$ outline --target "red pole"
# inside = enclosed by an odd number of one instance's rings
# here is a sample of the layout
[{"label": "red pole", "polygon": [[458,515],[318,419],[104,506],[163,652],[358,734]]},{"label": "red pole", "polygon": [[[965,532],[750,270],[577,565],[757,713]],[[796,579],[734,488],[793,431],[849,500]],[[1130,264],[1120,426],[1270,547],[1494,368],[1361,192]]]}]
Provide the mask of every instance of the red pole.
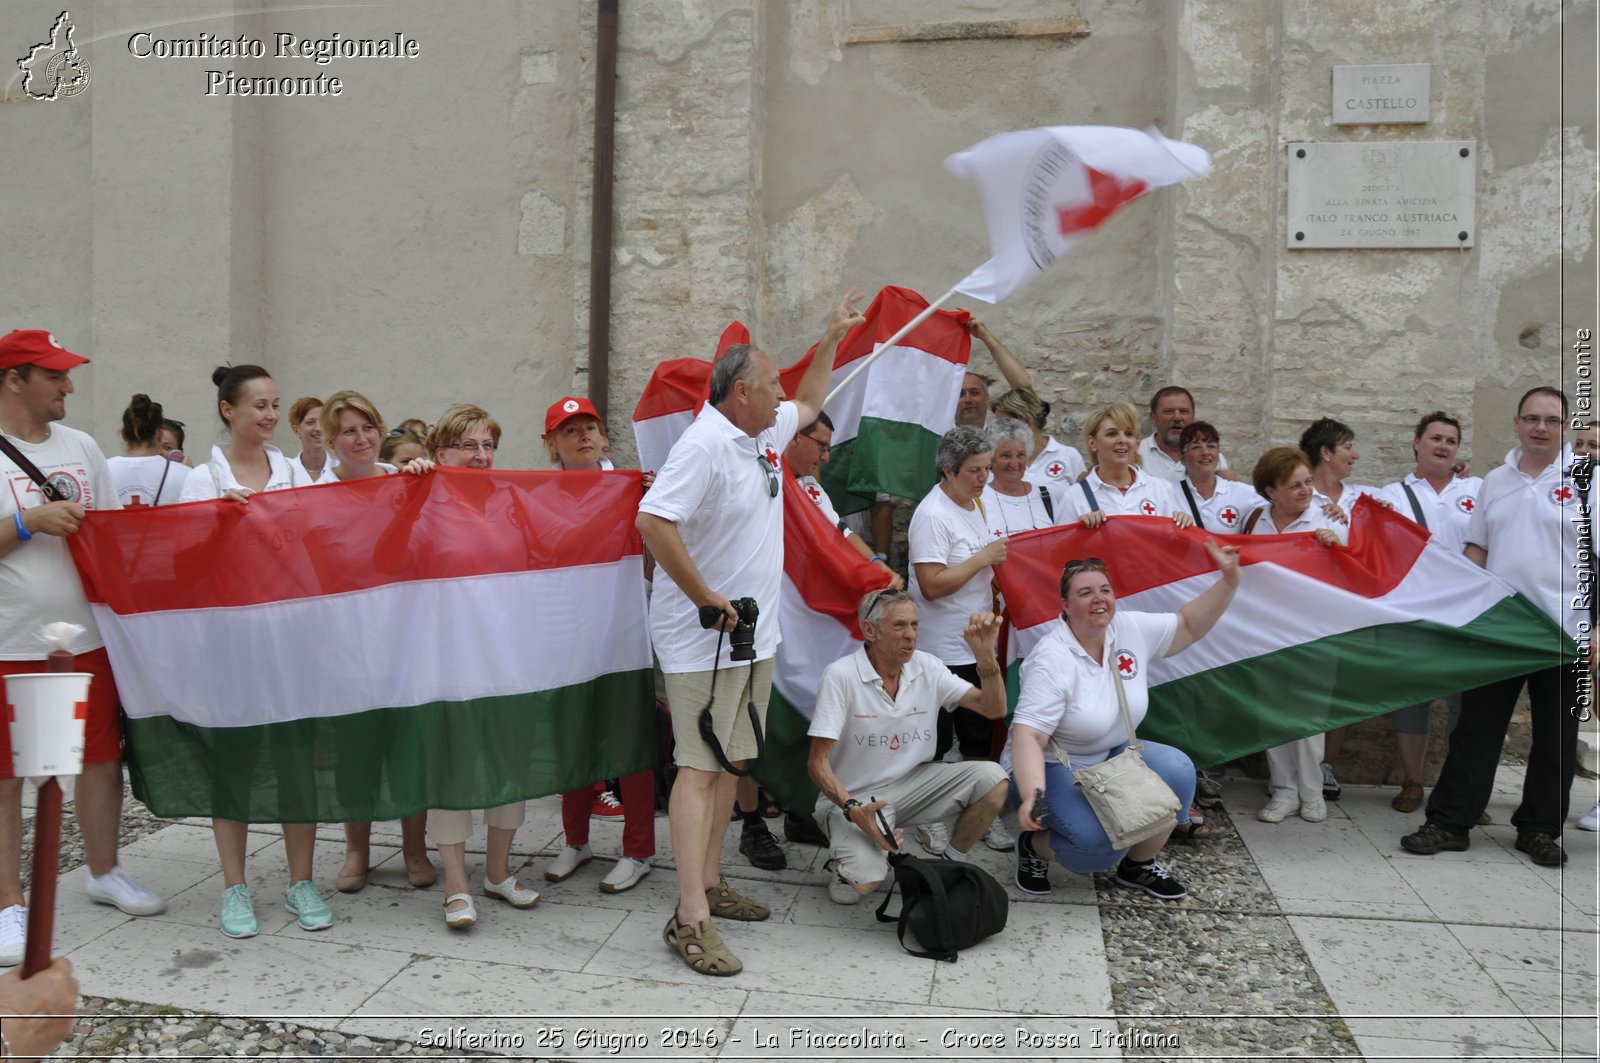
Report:
[{"label": "red pole", "polygon": [[[39,787],[36,808],[28,912],[27,935],[22,978],[29,978],[50,966],[53,940],[53,922],[58,876],[62,806],[63,798],[60,783],[52,776]],[[50,653],[46,671],[51,673],[74,672],[75,657],[64,649]]]}]

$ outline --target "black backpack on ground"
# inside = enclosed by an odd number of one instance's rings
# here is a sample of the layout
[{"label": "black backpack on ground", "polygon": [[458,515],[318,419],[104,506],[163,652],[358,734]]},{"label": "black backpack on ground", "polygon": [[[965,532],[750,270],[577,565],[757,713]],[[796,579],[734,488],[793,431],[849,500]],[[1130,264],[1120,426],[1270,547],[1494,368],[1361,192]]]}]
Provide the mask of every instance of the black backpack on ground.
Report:
[{"label": "black backpack on ground", "polygon": [[[898,921],[898,936],[903,947],[912,955],[955,963],[959,951],[1005,929],[1009,900],[1003,888],[993,877],[975,865],[944,859],[925,859],[907,854],[890,855],[895,881],[876,913],[879,922]],[[898,917],[885,914],[897,886],[903,901]],[[927,951],[915,949],[905,942],[907,930]]]}]

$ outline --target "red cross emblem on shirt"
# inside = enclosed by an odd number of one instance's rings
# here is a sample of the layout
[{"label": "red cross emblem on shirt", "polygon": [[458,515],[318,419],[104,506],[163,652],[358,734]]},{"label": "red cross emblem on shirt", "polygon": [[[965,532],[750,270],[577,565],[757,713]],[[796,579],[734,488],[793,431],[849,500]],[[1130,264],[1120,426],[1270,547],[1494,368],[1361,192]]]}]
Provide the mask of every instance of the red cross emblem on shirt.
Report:
[{"label": "red cross emblem on shirt", "polygon": [[1124,676],[1131,677],[1136,674],[1136,660],[1132,654],[1125,652],[1118,652],[1116,660],[1119,672]]},{"label": "red cross emblem on shirt", "polygon": [[1062,236],[1070,236],[1090,230],[1101,224],[1119,207],[1142,194],[1146,189],[1146,182],[1134,180],[1125,184],[1110,175],[1086,166],[1085,170],[1089,178],[1092,203],[1068,208],[1057,208],[1059,230]]},{"label": "red cross emblem on shirt", "polygon": [[806,486],[806,490],[814,502],[820,503],[820,499],[822,493],[816,485],[811,484]]},{"label": "red cross emblem on shirt", "polygon": [[143,508],[148,506],[139,495],[133,495],[126,504],[124,508]]},{"label": "red cross emblem on shirt", "polygon": [[767,461],[775,468],[778,466],[779,456],[769,445],[765,450],[765,456]]},{"label": "red cross emblem on shirt", "polygon": [[1064,472],[1064,466],[1059,462],[1054,462],[1046,468],[1047,474],[1052,477],[1058,477]]},{"label": "red cross emblem on shirt", "polygon": [[1470,514],[1475,510],[1476,506],[1475,500],[1469,496],[1458,499],[1456,504],[1459,509],[1466,513]]},{"label": "red cross emblem on shirt", "polygon": [[1225,524],[1232,525],[1237,521],[1238,515],[1238,511],[1229,505],[1223,509],[1218,515]]},{"label": "red cross emblem on shirt", "polygon": [[1158,512],[1156,506],[1147,499],[1141,502],[1140,509],[1145,515],[1154,515]]},{"label": "red cross emblem on shirt", "polygon": [[1551,500],[1560,505],[1564,505],[1570,501],[1574,495],[1570,485],[1563,483],[1551,489],[1550,494]]}]

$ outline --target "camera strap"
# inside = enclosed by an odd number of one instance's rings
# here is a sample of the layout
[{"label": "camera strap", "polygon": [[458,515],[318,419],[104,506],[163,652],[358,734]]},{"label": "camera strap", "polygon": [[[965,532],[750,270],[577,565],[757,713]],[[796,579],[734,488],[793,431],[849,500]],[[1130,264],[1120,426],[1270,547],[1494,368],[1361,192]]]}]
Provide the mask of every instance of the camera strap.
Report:
[{"label": "camera strap", "polygon": [[[725,632],[719,626],[716,652],[711,683],[711,692],[707,702],[701,711],[698,722],[699,733],[710,747],[716,759],[725,771],[737,777],[749,775],[751,769],[741,769],[734,766],[727,757],[725,751],[716,734],[712,712],[716,696],[715,687]],[[764,736],[753,698],[745,698],[753,685],[753,661],[752,671],[748,674],[744,688],[740,691],[740,698],[745,700],[757,747],[756,760],[764,754]]]}]

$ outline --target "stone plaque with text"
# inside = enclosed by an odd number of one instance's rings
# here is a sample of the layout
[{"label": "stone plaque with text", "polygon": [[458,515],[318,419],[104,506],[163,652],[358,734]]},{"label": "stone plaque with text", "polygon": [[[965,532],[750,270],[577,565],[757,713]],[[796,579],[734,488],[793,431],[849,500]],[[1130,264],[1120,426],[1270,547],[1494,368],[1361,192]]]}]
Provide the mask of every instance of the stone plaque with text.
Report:
[{"label": "stone plaque with text", "polygon": [[1331,248],[1429,248],[1473,246],[1475,235],[1475,197],[1478,146],[1475,141],[1439,141],[1431,142],[1389,142],[1289,143],[1288,148],[1288,194],[1286,242],[1288,249]]},{"label": "stone plaque with text", "polygon": [[1332,72],[1331,118],[1335,124],[1427,123],[1430,118],[1430,93],[1431,63],[1334,66]]}]

